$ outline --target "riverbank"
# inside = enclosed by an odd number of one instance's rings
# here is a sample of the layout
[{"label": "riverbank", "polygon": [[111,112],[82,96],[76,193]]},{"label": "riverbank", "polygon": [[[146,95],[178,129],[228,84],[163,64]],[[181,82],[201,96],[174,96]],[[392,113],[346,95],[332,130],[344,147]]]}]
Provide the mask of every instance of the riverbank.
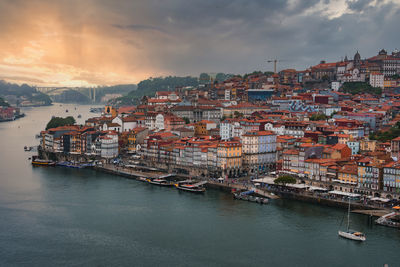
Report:
[{"label": "riverbank", "polygon": [[[171,175],[169,179],[174,178],[178,180],[184,180],[190,178],[197,181],[203,180],[208,182],[207,183],[206,187],[223,191],[228,192],[244,190],[254,190],[254,193],[260,196],[269,198],[270,199],[277,199],[281,198],[317,204],[325,206],[344,208],[345,210],[348,206],[348,201],[344,199],[322,197],[310,194],[303,194],[294,192],[275,190],[267,190],[263,188],[256,187],[250,184],[243,184],[231,182],[218,181],[217,179],[206,179],[199,177],[190,177],[186,175]],[[159,178],[166,175],[166,173],[159,171],[148,172],[140,171],[111,164],[105,164],[107,165],[93,167],[93,169],[97,171],[120,176],[130,179],[134,179],[137,180],[142,177],[151,178]],[[352,209],[357,210],[357,213],[366,215],[379,217],[390,212],[390,209],[354,202],[352,202]]]},{"label": "riverbank", "polygon": [[[173,178],[177,180],[181,180],[190,179],[198,181],[207,181],[207,187],[221,190],[227,192],[253,190],[257,195],[271,199],[276,199],[281,198],[317,204],[325,206],[344,208],[348,208],[348,200],[346,197],[319,193],[302,189],[295,189],[280,185],[262,186],[254,184],[248,179],[233,179],[223,180],[183,174],[173,174],[169,179]],[[137,179],[141,177],[152,178],[159,178],[170,173],[163,169],[147,167],[148,166],[135,166],[120,164],[102,163],[92,167],[97,171],[125,177],[131,179]],[[47,160],[60,161],[86,162],[91,161],[105,162],[99,157],[77,155],[71,154],[57,153],[40,150],[38,152],[40,158]],[[366,202],[362,200],[353,200],[351,205],[352,209],[361,210],[377,210],[385,212],[390,212],[390,210],[381,205],[370,205]],[[369,213],[363,213],[369,215]]]}]

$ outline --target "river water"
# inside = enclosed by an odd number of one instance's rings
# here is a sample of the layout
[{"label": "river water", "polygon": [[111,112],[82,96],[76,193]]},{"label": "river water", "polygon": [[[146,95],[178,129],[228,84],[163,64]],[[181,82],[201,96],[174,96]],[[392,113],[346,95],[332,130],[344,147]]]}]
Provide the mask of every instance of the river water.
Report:
[{"label": "river water", "polygon": [[28,159],[33,153],[23,151],[24,145],[34,145],[39,141],[33,136],[41,131],[53,115],[61,116],[82,114],[82,119],[77,119],[80,123],[93,114],[89,112],[89,106],[57,105],[23,110],[27,116],[19,120],[0,124],[0,266],[78,266],[82,265],[89,266],[383,266],[384,262],[392,266],[400,266],[400,230],[368,224],[367,216],[352,214],[352,228],[366,232],[367,242],[361,243],[338,238],[337,231],[346,210],[286,200],[272,200],[268,206],[234,200],[229,194],[209,189],[203,196],[178,191],[172,188],[162,188],[136,181],[88,170],[80,170],[60,168],[32,167]]}]

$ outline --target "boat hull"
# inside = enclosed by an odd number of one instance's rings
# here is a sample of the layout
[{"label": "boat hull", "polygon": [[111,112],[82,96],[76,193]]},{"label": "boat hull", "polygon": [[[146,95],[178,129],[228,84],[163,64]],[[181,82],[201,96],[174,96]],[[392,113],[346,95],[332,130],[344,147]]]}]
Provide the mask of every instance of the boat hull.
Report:
[{"label": "boat hull", "polygon": [[342,231],[338,231],[338,235],[344,238],[345,238],[356,241],[362,241],[360,242],[366,241],[366,237],[364,236],[355,235],[352,233]]},{"label": "boat hull", "polygon": [[32,161],[32,165],[35,166],[55,166],[55,162],[48,162],[36,161]]},{"label": "boat hull", "polygon": [[177,186],[175,187],[179,190],[195,193],[204,193],[206,191],[205,188],[189,188],[180,186]]},{"label": "boat hull", "polygon": [[167,186],[172,186],[173,184],[166,182],[168,183],[164,182],[158,182],[149,180],[148,183],[155,185],[161,186],[165,186],[169,187]]}]

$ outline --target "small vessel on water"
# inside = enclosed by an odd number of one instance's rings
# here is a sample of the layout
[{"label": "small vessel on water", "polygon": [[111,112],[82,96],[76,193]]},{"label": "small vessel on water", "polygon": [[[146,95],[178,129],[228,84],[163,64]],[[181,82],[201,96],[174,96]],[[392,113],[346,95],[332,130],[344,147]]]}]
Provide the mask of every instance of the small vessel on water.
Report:
[{"label": "small vessel on water", "polygon": [[53,161],[49,160],[36,159],[32,159],[32,165],[37,166],[54,166],[57,164]]},{"label": "small vessel on water", "polygon": [[62,162],[57,162],[56,165],[59,166],[70,168],[75,168],[79,169],[88,167],[92,167],[93,165],[93,163],[82,163],[74,162],[64,161],[60,161]]},{"label": "small vessel on water", "polygon": [[103,110],[103,108],[99,108],[91,107],[90,110],[90,112],[95,113],[101,113]]},{"label": "small vessel on water", "polygon": [[175,184],[175,187],[180,190],[185,191],[196,193],[204,193],[206,190],[207,189],[203,186],[207,183],[206,181],[202,181],[197,183],[193,183],[190,181],[182,181],[184,182],[179,182]]},{"label": "small vessel on water", "polygon": [[24,146],[24,151],[27,151],[28,152],[32,150],[32,147]]},{"label": "small vessel on water", "polygon": [[171,186],[174,184],[164,179],[147,179],[147,182],[151,184],[162,186]]},{"label": "small vessel on water", "polygon": [[67,108],[66,111],[67,114],[69,112]]},{"label": "small vessel on water", "polygon": [[77,117],[77,118],[81,118],[82,117],[80,113]]},{"label": "small vessel on water", "polygon": [[147,182],[148,180],[148,179],[144,177],[140,177],[136,179],[143,182]]},{"label": "small vessel on water", "polygon": [[376,220],[375,219],[375,223],[381,225],[396,228],[400,228],[400,226],[399,217],[397,212],[392,212],[380,217]]},{"label": "small vessel on water", "polygon": [[251,191],[239,192],[234,192],[233,195],[235,199],[241,200],[258,203],[261,204],[268,204],[269,200],[266,198],[261,197],[253,196],[254,190],[249,190]]},{"label": "small vessel on water", "polygon": [[348,230],[344,231],[339,230],[338,233],[339,236],[352,240],[359,241],[366,241],[366,237],[363,233],[358,231],[350,230],[350,198],[349,196],[349,201],[347,217],[347,229]]}]

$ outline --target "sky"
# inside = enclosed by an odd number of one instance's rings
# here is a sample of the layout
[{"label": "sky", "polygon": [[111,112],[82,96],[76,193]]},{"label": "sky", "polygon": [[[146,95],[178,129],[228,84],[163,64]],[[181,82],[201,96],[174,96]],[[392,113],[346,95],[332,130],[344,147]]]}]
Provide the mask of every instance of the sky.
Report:
[{"label": "sky", "polygon": [[197,76],[203,72],[219,72],[241,74],[256,70],[271,71],[274,66],[267,59],[279,59],[278,70],[288,68],[303,70],[324,60],[328,62],[340,61],[344,56],[353,57],[358,49],[362,58],[374,56],[383,47],[389,52],[400,47],[400,0],[185,0],[0,0],[0,79],[11,82],[42,86],[88,86],[136,83],[146,78],[170,75],[184,76],[188,75]]}]

